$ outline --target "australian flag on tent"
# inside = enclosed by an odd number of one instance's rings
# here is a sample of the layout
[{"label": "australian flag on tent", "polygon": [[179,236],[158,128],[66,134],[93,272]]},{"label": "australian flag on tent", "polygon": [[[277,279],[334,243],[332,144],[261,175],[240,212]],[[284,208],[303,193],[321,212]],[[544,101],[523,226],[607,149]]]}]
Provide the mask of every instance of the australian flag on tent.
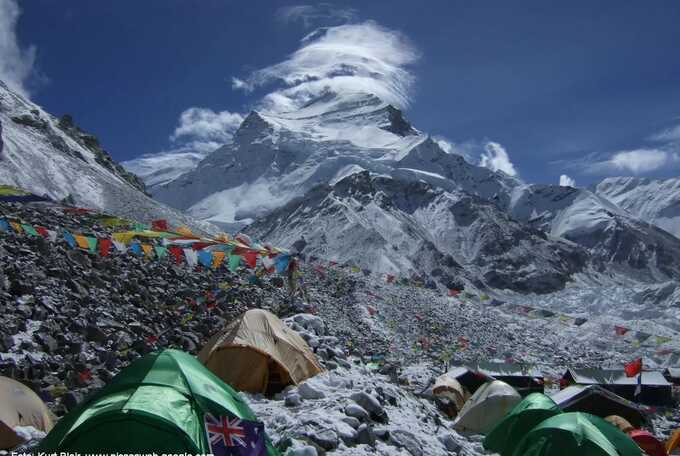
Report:
[{"label": "australian flag on tent", "polygon": [[204,423],[207,437],[211,452],[215,456],[266,456],[265,433],[263,423],[244,420],[231,415],[222,415],[214,416],[207,412],[204,416]]}]

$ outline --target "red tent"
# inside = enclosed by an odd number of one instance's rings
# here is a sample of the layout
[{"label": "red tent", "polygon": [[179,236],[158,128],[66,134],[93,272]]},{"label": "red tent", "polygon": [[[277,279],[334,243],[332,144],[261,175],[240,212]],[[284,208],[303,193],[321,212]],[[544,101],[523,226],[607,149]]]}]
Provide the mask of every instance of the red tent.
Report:
[{"label": "red tent", "polygon": [[636,429],[629,432],[629,436],[633,439],[640,448],[650,456],[667,456],[667,453],[664,444],[659,441],[653,434],[645,430],[640,429]]}]

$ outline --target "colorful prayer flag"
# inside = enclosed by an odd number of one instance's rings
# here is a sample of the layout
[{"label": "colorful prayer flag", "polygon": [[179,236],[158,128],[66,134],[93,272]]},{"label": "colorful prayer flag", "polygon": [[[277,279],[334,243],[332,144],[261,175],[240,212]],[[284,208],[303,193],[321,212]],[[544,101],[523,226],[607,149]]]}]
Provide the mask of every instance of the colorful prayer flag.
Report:
[{"label": "colorful prayer flag", "polygon": [[203,265],[206,269],[212,267],[213,259],[212,253],[210,251],[202,250],[198,252],[198,260],[202,266]]},{"label": "colorful prayer flag", "polygon": [[163,219],[158,219],[160,220],[153,220],[151,225],[151,229],[154,231],[160,231],[167,232],[169,228],[168,229],[168,225],[167,220]]},{"label": "colorful prayer flag", "polygon": [[7,220],[3,219],[0,219],[0,231],[5,231],[5,232],[9,231],[10,227],[9,221],[8,223]]},{"label": "colorful prayer flag", "polygon": [[17,234],[20,234],[22,232],[22,228],[20,224],[16,222],[10,222],[11,225],[14,230]]},{"label": "colorful prayer flag", "polygon": [[253,251],[247,251],[247,252],[243,254],[243,259],[245,263],[249,268],[254,269],[256,268],[257,264],[257,259],[258,255],[257,252]]},{"label": "colorful prayer flag", "polygon": [[39,236],[39,235],[35,229],[32,226],[28,224],[23,224],[21,225],[24,231],[30,236],[35,236],[35,237]]},{"label": "colorful prayer flag", "polygon": [[212,268],[214,269],[218,269],[221,265],[226,255],[225,252],[221,251],[214,251],[213,254]]},{"label": "colorful prayer flag", "polygon": [[157,257],[159,260],[164,258],[166,256],[167,252],[167,248],[162,246],[157,246],[159,245],[155,246],[154,247],[155,253]]},{"label": "colorful prayer flag", "polygon": [[229,258],[228,267],[231,272],[236,272],[238,268],[240,265],[241,257],[238,255],[229,255]]},{"label": "colorful prayer flag", "polygon": [[64,230],[63,234],[64,238],[72,249],[76,247],[76,241],[74,237],[71,233],[66,230]]},{"label": "colorful prayer flag", "polygon": [[76,242],[80,248],[84,249],[89,250],[90,246],[90,245],[86,237],[82,235],[74,235]]},{"label": "colorful prayer flag", "polygon": [[139,242],[135,242],[131,244],[130,249],[132,252],[139,256],[141,256],[144,254],[141,246]]},{"label": "colorful prayer flag", "polygon": [[656,345],[662,345],[672,340],[672,338],[663,336],[656,336]]},{"label": "colorful prayer flag", "polygon": [[153,246],[148,244],[142,244],[141,247],[144,253],[145,257],[150,258],[153,254]]},{"label": "colorful prayer flag", "polygon": [[88,244],[88,249],[90,253],[96,253],[97,251],[97,238],[93,237],[86,237],[86,240]]},{"label": "colorful prayer flag", "polygon": [[183,249],[183,252],[186,259],[188,265],[192,268],[194,268],[197,264],[198,260],[197,253],[196,251],[190,248],[191,249]]},{"label": "colorful prayer flag", "polygon": [[105,238],[100,238],[99,241],[99,252],[100,256],[104,257],[108,257],[112,243],[111,239]]},{"label": "colorful prayer flag", "polygon": [[181,248],[177,246],[172,246],[168,248],[168,251],[173,255],[175,262],[178,266],[180,263],[181,265],[183,252]]}]

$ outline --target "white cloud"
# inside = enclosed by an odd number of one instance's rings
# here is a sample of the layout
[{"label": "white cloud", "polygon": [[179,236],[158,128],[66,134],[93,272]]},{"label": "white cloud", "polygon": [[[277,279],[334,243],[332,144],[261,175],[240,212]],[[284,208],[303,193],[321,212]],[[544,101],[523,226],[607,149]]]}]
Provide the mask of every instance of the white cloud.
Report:
[{"label": "white cloud", "polygon": [[174,142],[180,142],[188,148],[195,150],[204,150],[209,147],[212,150],[230,141],[233,135],[243,120],[243,115],[226,111],[216,112],[207,108],[191,107],[180,114],[179,123],[170,138]]},{"label": "white cloud", "polygon": [[559,179],[559,186],[570,187],[575,187],[576,184],[574,179],[568,176],[569,175],[562,174]]},{"label": "white cloud", "polygon": [[0,80],[4,81],[9,88],[23,95],[28,96],[29,92],[26,86],[27,81],[34,71],[36,49],[33,45],[23,50],[19,45],[16,33],[16,25],[21,12],[15,0],[0,0]]},{"label": "white cloud", "polygon": [[472,158],[475,149],[478,149],[478,145],[469,142],[460,144],[459,143],[455,143],[442,136],[433,136],[432,140],[439,145],[440,148],[445,152],[449,154],[453,154],[462,156],[466,161],[471,162],[475,161]]},{"label": "white cloud", "polygon": [[634,174],[639,174],[654,171],[672,162],[677,161],[677,155],[663,150],[655,149],[638,149],[636,150],[616,152],[604,165],[613,169],[621,171],[628,171]]},{"label": "white cloud", "polygon": [[364,92],[371,93],[398,107],[406,107],[410,100],[410,91],[415,78],[407,68],[419,59],[419,53],[404,35],[383,27],[371,21],[358,24],[350,24],[318,29],[303,38],[300,48],[282,62],[260,69],[243,78],[233,78],[232,87],[249,91],[262,86],[280,84],[278,88],[265,96],[262,102],[262,109],[279,112],[297,108],[328,90],[339,92]]},{"label": "white cloud", "polygon": [[328,3],[321,3],[314,5],[293,5],[280,8],[277,12],[277,19],[283,22],[301,22],[306,28],[320,22],[338,22],[336,21],[348,22],[354,19],[357,15],[357,11],[352,8],[340,8]]},{"label": "white cloud", "polygon": [[481,154],[479,166],[486,167],[494,171],[501,171],[511,176],[517,176],[518,174],[505,149],[503,146],[495,142],[488,142],[484,148],[484,152]]}]

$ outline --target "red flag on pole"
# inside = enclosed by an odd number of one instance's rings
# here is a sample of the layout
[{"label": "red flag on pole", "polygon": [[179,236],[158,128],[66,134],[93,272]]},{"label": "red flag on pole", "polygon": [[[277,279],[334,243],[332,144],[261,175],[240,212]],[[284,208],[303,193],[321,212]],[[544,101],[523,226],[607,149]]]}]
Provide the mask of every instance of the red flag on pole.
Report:
[{"label": "red flag on pole", "polygon": [[624,370],[627,377],[634,377],[642,372],[642,357],[635,360],[624,365]]}]

